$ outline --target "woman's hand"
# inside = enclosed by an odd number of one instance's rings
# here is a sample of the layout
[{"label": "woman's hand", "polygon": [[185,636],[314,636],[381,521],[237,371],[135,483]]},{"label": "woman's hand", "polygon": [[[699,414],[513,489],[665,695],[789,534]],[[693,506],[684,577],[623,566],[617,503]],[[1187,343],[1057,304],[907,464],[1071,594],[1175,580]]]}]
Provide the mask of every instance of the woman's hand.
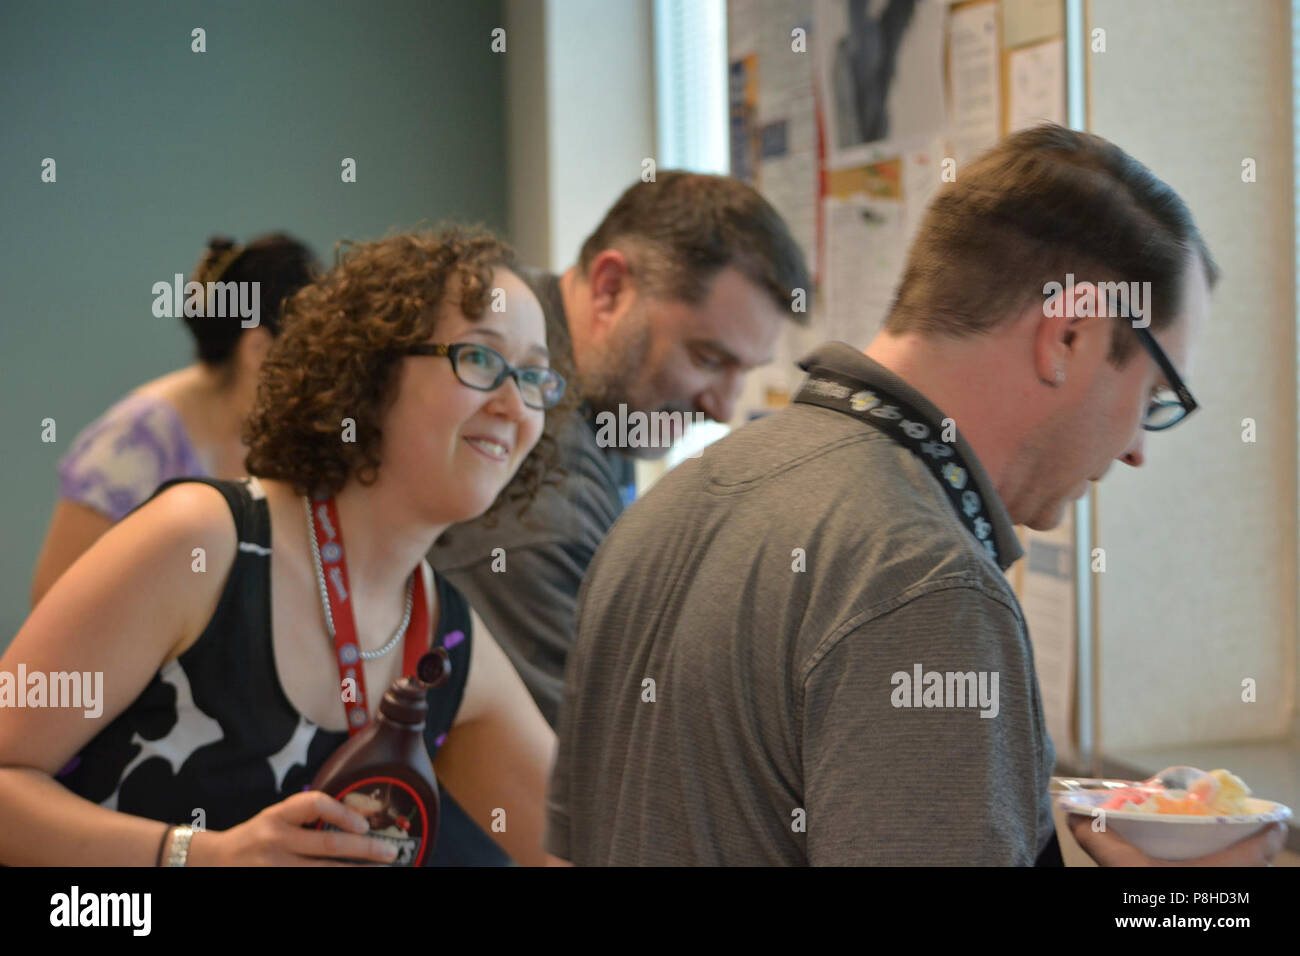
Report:
[{"label": "woman's hand", "polygon": [[[388,864],[394,860],[398,848],[387,841],[367,836],[368,825],[365,819],[335,799],[318,790],[294,795],[265,809],[244,823],[224,831],[196,831],[192,838],[188,864],[195,866],[298,866],[302,865],[333,866]],[[340,830],[317,830],[304,828],[319,821],[334,825]]]}]

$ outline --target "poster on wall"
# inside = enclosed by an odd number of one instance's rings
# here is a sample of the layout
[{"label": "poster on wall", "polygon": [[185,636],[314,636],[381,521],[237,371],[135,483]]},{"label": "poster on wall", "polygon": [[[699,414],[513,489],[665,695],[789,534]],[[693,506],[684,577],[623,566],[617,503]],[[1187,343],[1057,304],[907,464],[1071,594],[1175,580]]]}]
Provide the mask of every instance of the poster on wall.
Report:
[{"label": "poster on wall", "polygon": [[1011,51],[1008,57],[1008,134],[1046,121],[1064,125],[1066,121],[1065,52],[1063,40],[1057,39]]},{"label": "poster on wall", "polygon": [[757,58],[753,53],[729,63],[729,98],[731,175],[757,188],[757,162],[759,143],[757,132]]},{"label": "poster on wall", "polygon": [[762,28],[757,38],[760,142],[759,177],[764,195],[786,222],[803,252],[811,274],[817,274],[817,207],[820,173],[816,122],[815,91],[811,30],[812,0],[760,0],[758,6]]},{"label": "poster on wall", "polygon": [[882,325],[890,304],[895,283],[902,269],[904,249],[902,205],[897,201],[856,195],[841,199],[829,197],[824,201],[825,209],[827,261],[826,278],[823,284],[825,331],[827,338],[844,342],[858,349],[864,348]]},{"label": "poster on wall", "polygon": [[811,273],[817,272],[818,239],[817,235],[820,162],[816,112],[814,59],[811,50],[812,0],[745,0],[728,8],[732,174],[758,187],[788,225],[805,256]]},{"label": "poster on wall", "polygon": [[948,29],[950,107],[949,126],[953,155],[959,165],[996,144],[999,137],[1001,117],[997,3],[987,1],[952,10]]},{"label": "poster on wall", "polygon": [[904,203],[903,214],[903,227],[904,245],[909,248],[919,229],[929,204],[942,185],[942,164],[948,155],[942,138],[936,140],[926,148],[907,152],[902,156],[901,183],[901,195]]},{"label": "poster on wall", "polygon": [[943,65],[946,4],[933,0],[888,0],[882,4],[864,0],[816,0],[812,32],[816,38],[819,97],[826,126],[828,167],[835,169],[859,165],[898,155],[910,147],[927,143],[944,132],[946,119],[943,86]]}]

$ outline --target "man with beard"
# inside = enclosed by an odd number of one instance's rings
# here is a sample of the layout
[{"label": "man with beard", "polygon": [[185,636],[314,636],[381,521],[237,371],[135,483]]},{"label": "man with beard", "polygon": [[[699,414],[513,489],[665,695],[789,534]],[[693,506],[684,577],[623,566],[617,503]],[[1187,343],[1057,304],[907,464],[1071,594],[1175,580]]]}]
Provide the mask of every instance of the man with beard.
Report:
[{"label": "man with beard", "polygon": [[[557,434],[562,481],[543,489],[523,516],[510,506],[499,515],[456,527],[429,554],[431,564],[462,592],[501,644],[552,727],[557,721],[579,587],[597,548],[634,493],[634,458],[663,456],[666,447],[601,447],[596,420],[598,414],[678,412],[677,422],[697,412],[722,423],[730,420],[747,371],[770,360],[783,320],[805,323],[812,285],[801,251],[778,214],[755,190],[732,178],[663,170],[654,182],[638,182],[625,191],[583,246],[577,263],[560,276],[538,273],[530,276],[548,317],[548,344],[555,366],[567,374],[583,402]],[[495,845],[473,829],[448,800],[437,856],[443,862],[490,862]]]}]

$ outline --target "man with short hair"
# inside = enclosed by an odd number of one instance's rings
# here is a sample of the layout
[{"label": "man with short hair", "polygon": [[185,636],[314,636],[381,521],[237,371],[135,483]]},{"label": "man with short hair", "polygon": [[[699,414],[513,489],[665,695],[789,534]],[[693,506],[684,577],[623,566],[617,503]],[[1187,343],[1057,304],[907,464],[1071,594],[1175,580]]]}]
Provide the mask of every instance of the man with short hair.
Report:
[{"label": "man with short hair", "polygon": [[[558,733],[559,748],[548,801],[547,850],[576,864],[1027,864],[1060,860],[1047,788],[1054,765],[1024,616],[1003,571],[1021,555],[1013,524],[1046,530],[1117,459],[1135,467],[1143,463],[1145,429],[1167,428],[1196,406],[1183,382],[1218,272],[1181,198],[1122,150],[1095,136],[1046,125],[1013,135],[978,160],[935,198],[917,237],[884,329],[862,353],[842,343],[824,343],[800,363],[809,374],[791,406],[739,430],[673,471],[623,516],[595,558],[584,585]],[[1141,316],[1102,315],[1083,303],[1109,281],[1149,283]],[[1085,820],[1079,842],[1102,862],[1151,862],[1113,833],[1090,833]],[[1282,846],[1273,829],[1202,862],[1263,862]],[[1068,282],[1071,301],[1043,293]]]},{"label": "man with short hair", "polygon": [[[668,413],[672,440],[688,415],[698,413],[723,423],[732,418],[746,372],[770,361],[783,321],[805,322],[812,289],[803,255],[778,213],[754,189],[733,178],[662,170],[653,182],[638,182],[625,191],[584,244],[576,264],[559,277],[539,272],[529,276],[547,313],[548,345],[556,367],[574,373],[569,384],[581,397],[581,407],[557,430],[562,481],[542,490],[522,517],[507,505],[502,514],[452,528],[428,556],[433,566],[464,594],[503,647],[552,727],[557,719],[578,591],[592,557],[634,493],[634,457],[657,458],[668,450],[661,441],[634,447],[607,444],[595,421],[600,414]],[[464,829],[452,806],[446,833],[453,843]]]}]

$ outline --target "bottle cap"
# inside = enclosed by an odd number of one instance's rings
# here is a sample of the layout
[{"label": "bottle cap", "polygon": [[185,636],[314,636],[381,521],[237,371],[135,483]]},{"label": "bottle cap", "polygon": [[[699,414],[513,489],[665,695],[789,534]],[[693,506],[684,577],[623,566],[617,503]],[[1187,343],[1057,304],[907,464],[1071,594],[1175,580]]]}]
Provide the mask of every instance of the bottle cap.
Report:
[{"label": "bottle cap", "polygon": [[451,664],[447,651],[441,647],[434,647],[431,651],[422,656],[417,663],[416,672],[417,678],[431,689],[440,686],[450,678],[451,672]]}]

